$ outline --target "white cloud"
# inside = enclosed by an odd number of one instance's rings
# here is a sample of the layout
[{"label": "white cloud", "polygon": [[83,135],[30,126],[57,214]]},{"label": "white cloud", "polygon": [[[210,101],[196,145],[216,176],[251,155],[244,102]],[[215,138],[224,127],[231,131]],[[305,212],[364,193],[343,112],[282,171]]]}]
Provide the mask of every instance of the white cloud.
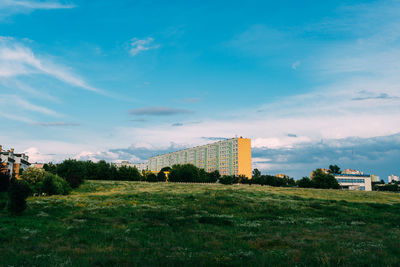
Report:
[{"label": "white cloud", "polygon": [[0,0],[0,18],[9,16],[18,13],[29,13],[35,10],[39,10],[66,9],[70,9],[76,7],[75,5],[71,4],[64,4],[58,1],[40,1],[20,0]]},{"label": "white cloud", "polygon": [[0,39],[0,78],[8,78],[18,76],[27,75],[42,74],[47,75],[74,86],[98,93],[102,93],[100,90],[89,85],[81,78],[76,75],[71,73],[63,67],[50,61],[36,56],[31,49],[9,38]]},{"label": "white cloud", "polygon": [[129,51],[131,56],[135,56],[142,52],[142,51],[146,51],[151,49],[155,49],[159,48],[160,45],[156,44],[152,44],[154,40],[153,38],[149,37],[145,39],[140,39],[134,38],[131,40],[130,47]]}]

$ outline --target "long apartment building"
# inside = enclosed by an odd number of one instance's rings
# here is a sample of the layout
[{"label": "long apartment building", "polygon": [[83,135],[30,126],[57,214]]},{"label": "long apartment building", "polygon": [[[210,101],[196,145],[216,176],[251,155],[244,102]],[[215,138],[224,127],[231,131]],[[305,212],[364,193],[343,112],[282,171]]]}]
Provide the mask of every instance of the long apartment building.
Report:
[{"label": "long apartment building", "polygon": [[221,175],[243,175],[251,179],[252,170],[251,167],[251,140],[247,138],[239,138],[233,138],[213,143],[186,149],[179,151],[156,156],[149,159],[148,166],[149,170],[153,172],[159,172],[164,167],[171,167],[178,164],[192,164],[209,172],[218,170]]}]

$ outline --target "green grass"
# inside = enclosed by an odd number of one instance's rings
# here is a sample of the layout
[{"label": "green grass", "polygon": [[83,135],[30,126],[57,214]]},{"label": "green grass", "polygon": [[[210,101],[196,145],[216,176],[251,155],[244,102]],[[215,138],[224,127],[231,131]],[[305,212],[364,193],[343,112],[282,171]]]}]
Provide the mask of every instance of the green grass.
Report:
[{"label": "green grass", "polygon": [[201,266],[228,265],[245,266],[286,265],[307,266],[400,266],[400,194],[379,192],[350,192],[346,191],[266,187],[242,185],[226,186],[220,185],[96,181],[88,181],[69,196],[33,197],[28,199],[28,209],[20,216],[15,217],[7,214],[6,210],[0,211],[0,266],[135,266],[175,266],[188,265]]}]

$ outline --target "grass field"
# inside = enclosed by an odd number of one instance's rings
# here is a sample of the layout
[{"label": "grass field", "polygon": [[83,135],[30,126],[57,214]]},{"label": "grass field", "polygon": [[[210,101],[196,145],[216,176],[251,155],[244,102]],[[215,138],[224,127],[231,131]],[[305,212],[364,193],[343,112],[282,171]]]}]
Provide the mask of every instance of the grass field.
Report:
[{"label": "grass field", "polygon": [[227,186],[219,185],[94,181],[88,181],[69,196],[33,197],[28,199],[28,209],[20,216],[11,216],[4,210],[0,212],[0,266],[110,266],[114,265],[125,266],[138,265],[142,266],[221,265],[258,266],[262,265],[331,266],[400,266],[400,194],[379,192],[350,192],[346,191],[267,187],[242,185]]}]

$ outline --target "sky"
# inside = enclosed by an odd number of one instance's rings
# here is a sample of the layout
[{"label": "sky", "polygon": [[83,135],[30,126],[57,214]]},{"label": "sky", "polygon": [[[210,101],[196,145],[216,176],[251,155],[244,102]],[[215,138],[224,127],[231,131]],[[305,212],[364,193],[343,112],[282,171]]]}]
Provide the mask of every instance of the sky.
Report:
[{"label": "sky", "polygon": [[67,159],[144,162],[150,156],[237,136],[252,138],[252,166],[268,174],[285,173],[297,179],[308,175],[313,169],[327,167],[331,164],[379,175],[386,180],[389,174],[400,174],[400,18],[400,1],[287,1],[143,1],[121,0],[117,1],[49,0],[0,0],[0,145],[28,154],[31,162],[57,162]]}]

